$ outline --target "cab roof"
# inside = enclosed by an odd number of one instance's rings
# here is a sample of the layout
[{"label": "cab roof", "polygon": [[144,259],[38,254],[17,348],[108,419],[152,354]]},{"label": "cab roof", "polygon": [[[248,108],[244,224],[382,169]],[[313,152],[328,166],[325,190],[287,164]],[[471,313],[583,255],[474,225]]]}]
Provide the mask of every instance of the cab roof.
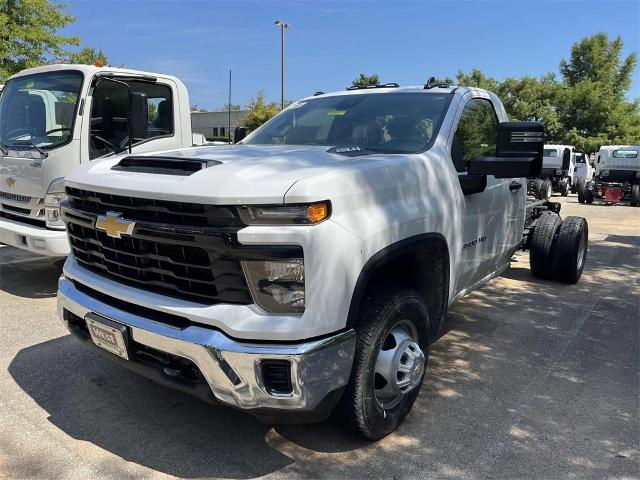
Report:
[{"label": "cab roof", "polygon": [[9,78],[14,78],[29,75],[55,71],[70,70],[80,71],[88,77],[100,73],[109,73],[119,75],[148,76],[179,81],[177,77],[165,74],[161,74],[137,70],[112,67],[98,67],[93,65],[79,64],[70,64],[60,63],[40,66],[23,70]]}]

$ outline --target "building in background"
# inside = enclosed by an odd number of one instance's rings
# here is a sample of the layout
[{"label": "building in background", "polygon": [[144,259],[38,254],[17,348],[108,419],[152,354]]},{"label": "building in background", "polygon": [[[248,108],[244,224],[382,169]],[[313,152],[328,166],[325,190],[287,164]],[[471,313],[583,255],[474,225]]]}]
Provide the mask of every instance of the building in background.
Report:
[{"label": "building in background", "polygon": [[[204,112],[192,111],[191,115],[192,133],[202,133],[206,138],[221,137],[228,137],[229,133],[229,111]],[[231,133],[232,137],[236,127],[243,125],[244,119],[249,110],[240,110],[238,111],[231,111]]]}]

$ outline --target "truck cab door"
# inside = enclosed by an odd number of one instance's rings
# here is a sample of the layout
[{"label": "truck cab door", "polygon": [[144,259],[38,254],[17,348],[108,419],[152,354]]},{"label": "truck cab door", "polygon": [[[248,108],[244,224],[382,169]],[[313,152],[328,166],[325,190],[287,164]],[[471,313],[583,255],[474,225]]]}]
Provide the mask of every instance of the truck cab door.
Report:
[{"label": "truck cab door", "polygon": [[458,123],[450,140],[451,159],[458,174],[458,178],[464,198],[462,233],[461,257],[460,272],[456,288],[457,292],[468,288],[497,270],[507,265],[515,249],[521,243],[526,197],[526,179],[507,179],[497,178],[491,175],[483,176],[468,175],[467,164],[471,159],[481,156],[495,156],[499,120],[490,98],[473,97],[464,102]]},{"label": "truck cab door", "polygon": [[118,153],[126,153],[128,149],[129,119],[128,113],[129,107],[130,91],[140,98],[144,98],[147,110],[147,124],[134,129],[139,133],[132,140],[132,152],[135,153],[184,147],[181,134],[180,113],[175,85],[168,80],[124,77],[102,78],[98,76],[93,79],[85,107],[86,111],[82,134],[82,160],[92,160]]}]

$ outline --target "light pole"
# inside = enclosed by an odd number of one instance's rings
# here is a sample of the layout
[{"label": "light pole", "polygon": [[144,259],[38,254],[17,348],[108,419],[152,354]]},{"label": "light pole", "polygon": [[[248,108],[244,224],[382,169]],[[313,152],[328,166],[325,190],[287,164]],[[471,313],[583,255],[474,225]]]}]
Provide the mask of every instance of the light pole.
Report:
[{"label": "light pole", "polygon": [[285,73],[284,46],[284,30],[290,27],[291,25],[284,22],[280,20],[276,20],[275,23],[276,26],[280,26],[281,32],[281,109],[285,109],[284,108]]}]

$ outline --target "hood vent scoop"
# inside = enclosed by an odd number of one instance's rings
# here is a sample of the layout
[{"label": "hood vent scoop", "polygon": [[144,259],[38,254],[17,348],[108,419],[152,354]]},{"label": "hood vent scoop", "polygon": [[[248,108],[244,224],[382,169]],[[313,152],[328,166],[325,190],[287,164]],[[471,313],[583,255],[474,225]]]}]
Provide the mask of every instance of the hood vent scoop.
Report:
[{"label": "hood vent scoop", "polygon": [[181,157],[145,156],[129,156],[124,158],[117,164],[110,168],[113,170],[153,174],[187,176],[209,167],[221,164],[222,162],[214,160],[205,160]]}]

